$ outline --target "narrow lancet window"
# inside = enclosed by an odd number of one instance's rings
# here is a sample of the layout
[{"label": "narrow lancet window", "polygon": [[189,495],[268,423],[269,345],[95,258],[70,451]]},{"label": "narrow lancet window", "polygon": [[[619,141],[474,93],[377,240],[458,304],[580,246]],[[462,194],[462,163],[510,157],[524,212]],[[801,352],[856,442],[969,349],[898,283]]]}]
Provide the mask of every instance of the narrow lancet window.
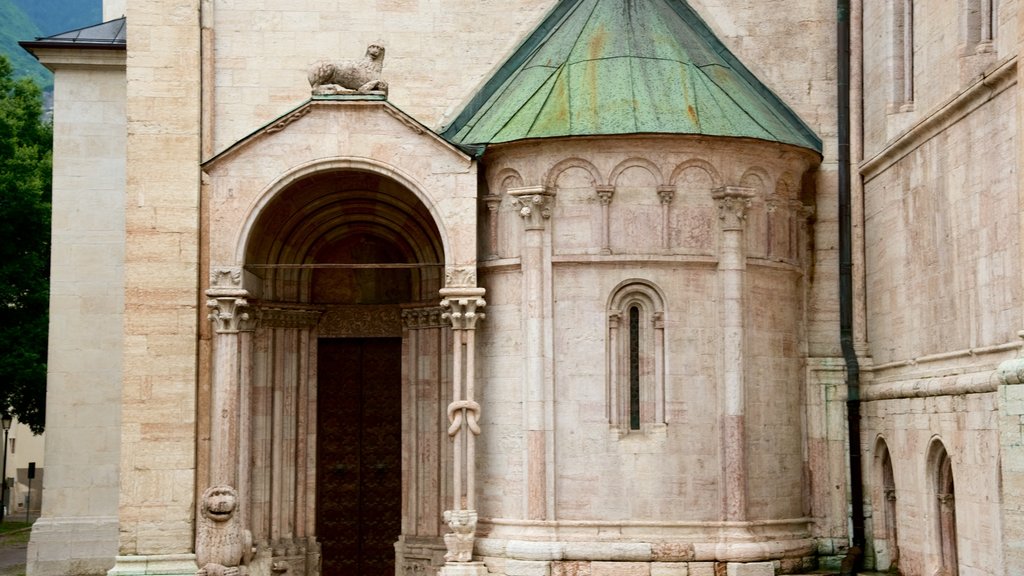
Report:
[{"label": "narrow lancet window", "polygon": [[612,294],[608,307],[607,412],[610,426],[622,435],[638,432],[652,433],[665,423],[665,383],[667,368],[665,345],[665,319],[664,298],[656,287],[643,280],[629,280],[619,285]]},{"label": "narrow lancet window", "polygon": [[629,406],[630,416],[630,430],[640,430],[640,310],[636,305],[629,308],[629,370],[630,392]]}]

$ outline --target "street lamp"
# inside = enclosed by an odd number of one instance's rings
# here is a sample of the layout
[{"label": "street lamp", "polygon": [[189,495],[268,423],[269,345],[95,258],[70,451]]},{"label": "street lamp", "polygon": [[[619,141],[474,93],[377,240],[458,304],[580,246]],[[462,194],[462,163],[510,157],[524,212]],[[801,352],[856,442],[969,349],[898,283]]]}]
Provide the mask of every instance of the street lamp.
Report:
[{"label": "street lamp", "polygon": [[9,414],[0,415],[0,424],[3,428],[4,434],[3,460],[2,471],[0,474],[0,480],[2,480],[2,487],[0,487],[0,522],[3,521],[7,503],[7,490],[6,467],[8,443],[8,433],[12,423],[12,418]]}]

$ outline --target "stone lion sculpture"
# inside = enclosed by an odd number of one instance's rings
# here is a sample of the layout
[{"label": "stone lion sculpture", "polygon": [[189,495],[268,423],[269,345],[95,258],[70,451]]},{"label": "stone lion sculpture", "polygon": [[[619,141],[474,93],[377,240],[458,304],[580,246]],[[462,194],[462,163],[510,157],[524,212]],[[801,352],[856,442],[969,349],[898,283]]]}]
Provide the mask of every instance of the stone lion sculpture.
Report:
[{"label": "stone lion sculpture", "polygon": [[245,567],[252,557],[252,536],[250,531],[243,528],[236,512],[238,505],[238,497],[235,489],[227,485],[217,485],[205,489],[201,499],[201,514],[197,524],[196,559],[198,567],[197,576],[243,576],[249,573]]},{"label": "stone lion sculpture", "polygon": [[316,63],[309,72],[308,77],[313,93],[318,95],[329,94],[383,92],[386,96],[388,89],[387,83],[381,79],[385,48],[379,44],[370,44],[367,48],[365,56],[358,60],[330,61],[324,60]]},{"label": "stone lion sculpture", "polygon": [[477,521],[477,512],[469,510],[448,510],[443,513],[444,521],[447,522],[452,532],[444,535],[444,541],[447,548],[447,552],[444,557],[447,562],[471,562]]}]

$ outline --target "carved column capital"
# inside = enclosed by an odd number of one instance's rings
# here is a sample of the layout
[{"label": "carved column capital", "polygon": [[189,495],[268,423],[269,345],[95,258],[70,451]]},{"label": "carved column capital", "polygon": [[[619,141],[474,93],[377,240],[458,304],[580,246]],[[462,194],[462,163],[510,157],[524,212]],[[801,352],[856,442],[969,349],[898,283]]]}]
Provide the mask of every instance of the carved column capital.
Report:
[{"label": "carved column capital", "polygon": [[446,288],[441,290],[442,299],[441,307],[445,309],[442,318],[451,322],[454,330],[471,330],[475,329],[476,322],[485,318],[485,314],[478,310],[487,305],[483,297],[485,292],[484,288],[468,288],[458,289]]},{"label": "carved column capital", "polygon": [[676,186],[672,185],[660,185],[657,189],[657,193],[662,204],[669,204],[673,201],[676,191]]},{"label": "carved column capital", "polygon": [[601,205],[606,206],[610,205],[614,195],[615,189],[613,185],[599,185],[595,187],[595,191]]},{"label": "carved column capital", "polygon": [[508,190],[508,194],[514,198],[513,204],[519,208],[519,214],[523,219],[527,230],[542,230],[545,226],[545,221],[551,217],[551,210],[550,205],[553,194],[549,192],[545,186],[532,186],[534,187],[514,188]]},{"label": "carved column capital", "polygon": [[609,327],[616,330],[620,326],[622,315],[620,312],[610,312],[609,315]]},{"label": "carved column capital", "polygon": [[249,314],[248,292],[242,287],[243,281],[243,273],[241,267],[214,267],[211,269],[210,288],[205,292],[208,298],[207,306],[211,311],[208,317],[212,321],[215,332],[220,333],[235,333],[253,329],[253,315]]},{"label": "carved column capital", "polygon": [[493,213],[497,212],[501,202],[501,197],[497,195],[488,195],[483,197],[482,196],[482,200],[490,212]]},{"label": "carved column capital", "polygon": [[717,189],[712,192],[712,198],[716,200],[719,210],[719,216],[722,221],[724,230],[738,230],[742,229],[746,219],[746,212],[752,204],[752,199],[755,195],[754,189],[744,187],[728,186]]}]

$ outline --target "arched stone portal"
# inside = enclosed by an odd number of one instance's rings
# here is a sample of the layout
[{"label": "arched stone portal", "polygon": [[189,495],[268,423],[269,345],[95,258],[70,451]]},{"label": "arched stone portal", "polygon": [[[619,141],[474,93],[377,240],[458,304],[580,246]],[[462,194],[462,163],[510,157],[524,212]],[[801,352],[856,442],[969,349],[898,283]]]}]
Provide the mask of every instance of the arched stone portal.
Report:
[{"label": "arched stone portal", "polygon": [[394,572],[395,544],[401,534],[439,551],[447,442],[443,442],[450,385],[449,330],[442,325],[438,296],[444,279],[444,254],[438,230],[428,210],[408,189],[383,176],[367,172],[338,170],[318,173],[292,183],[263,208],[251,231],[244,269],[257,279],[258,297],[249,302],[259,317],[253,335],[252,390],[250,395],[251,525],[254,541],[277,561],[315,573],[319,545],[323,574],[381,574]]},{"label": "arched stone portal", "polygon": [[[224,561],[233,566],[247,563],[252,576],[280,573],[308,576],[321,573],[376,574],[410,570],[430,574],[446,563],[445,510],[460,511],[459,518],[474,516],[475,438],[480,407],[474,400],[474,328],[485,302],[476,281],[477,166],[474,160],[381,99],[347,99],[312,99],[203,164],[201,258],[210,264],[209,283],[203,285],[212,322],[201,336],[201,372],[196,496],[210,486],[235,488],[238,501],[232,515],[237,530],[249,530],[256,546],[255,558],[243,559],[241,544]],[[197,561],[225,565],[198,551],[209,549],[197,526]],[[197,525],[209,529],[207,518],[197,516]]]}]

